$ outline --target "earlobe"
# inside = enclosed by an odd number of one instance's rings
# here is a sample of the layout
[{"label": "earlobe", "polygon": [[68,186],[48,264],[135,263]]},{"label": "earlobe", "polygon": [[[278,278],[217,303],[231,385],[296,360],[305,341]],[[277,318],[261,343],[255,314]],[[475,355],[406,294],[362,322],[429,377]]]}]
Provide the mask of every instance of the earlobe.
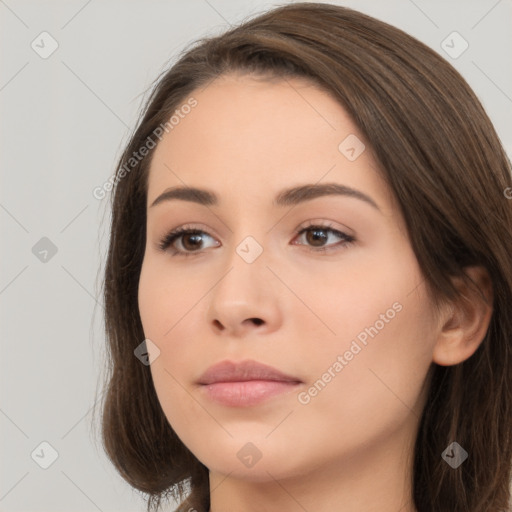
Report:
[{"label": "earlobe", "polygon": [[465,272],[471,280],[469,284],[459,277],[454,282],[459,291],[459,295],[447,310],[441,319],[440,329],[433,353],[433,361],[442,366],[449,366],[458,364],[472,356],[484,339],[491,320],[493,308],[493,293],[492,282],[486,268],[479,266],[465,267]]}]

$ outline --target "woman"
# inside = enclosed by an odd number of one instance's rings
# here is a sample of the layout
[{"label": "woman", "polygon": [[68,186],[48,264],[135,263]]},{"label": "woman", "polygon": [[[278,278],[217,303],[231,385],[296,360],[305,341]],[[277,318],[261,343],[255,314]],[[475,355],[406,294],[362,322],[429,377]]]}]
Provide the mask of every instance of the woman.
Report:
[{"label": "woman", "polygon": [[510,163],[482,106],[461,76],[435,52],[398,29],[347,8],[325,4],[299,3],[276,8],[218,36],[200,41],[160,78],[117,168],[109,252],[105,276],[106,331],[111,358],[102,426],[106,452],[122,476],[135,488],[149,495],[148,510],[158,510],[164,496],[180,500],[179,511],[326,510],[400,512],[504,511],[510,505],[512,396],[511,391],[512,216]]}]

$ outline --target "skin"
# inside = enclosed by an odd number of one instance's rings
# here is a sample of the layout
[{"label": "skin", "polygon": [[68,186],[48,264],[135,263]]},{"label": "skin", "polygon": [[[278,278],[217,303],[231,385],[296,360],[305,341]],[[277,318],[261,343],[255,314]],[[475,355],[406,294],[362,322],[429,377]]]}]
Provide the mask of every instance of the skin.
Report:
[{"label": "skin", "polygon": [[[342,107],[325,92],[301,79],[269,80],[230,73],[193,94],[198,103],[159,143],[152,158],[148,186],[147,244],[139,282],[139,308],[145,334],[161,351],[150,367],[157,395],[168,421],[183,442],[210,471],[211,512],[331,511],[343,503],[343,512],[415,512],[411,499],[412,451],[427,388],[426,375],[433,361],[445,365],[456,364],[473,355],[486,332],[492,307],[476,299],[461,305],[447,304],[437,312],[429,301],[424,281],[393,196],[380,175],[370,147]],[[255,359],[301,379],[299,388],[252,407],[230,407],[210,401],[195,382],[210,365],[225,360]],[[356,198],[334,195],[319,197],[295,206],[273,207],[272,198],[284,187],[320,182],[344,184],[373,197],[380,210]],[[298,392],[306,393],[365,330],[397,303],[402,307],[362,348],[307,404],[298,402]],[[158,243],[170,230],[186,225],[205,231],[196,253],[188,257],[158,250]],[[168,201],[149,207],[166,188],[179,185],[196,186],[213,190],[220,198],[219,206],[205,206],[181,200]],[[331,233],[323,245],[333,249],[316,253],[313,237],[295,233],[311,220],[355,236],[354,244],[342,246],[340,237]],[[337,147],[351,133],[366,144],[366,150],[352,162]],[[252,236],[264,251],[249,264],[235,250],[246,236]],[[245,466],[236,454],[250,441],[262,456],[252,467]],[[490,292],[489,283],[483,269],[473,268],[470,275]],[[183,237],[173,244],[179,249],[193,251]]]}]

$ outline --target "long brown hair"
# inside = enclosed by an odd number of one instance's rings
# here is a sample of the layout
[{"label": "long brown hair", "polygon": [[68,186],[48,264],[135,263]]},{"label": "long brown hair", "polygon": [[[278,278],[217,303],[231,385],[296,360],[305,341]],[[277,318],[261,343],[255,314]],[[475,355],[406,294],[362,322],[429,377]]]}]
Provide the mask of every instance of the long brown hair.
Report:
[{"label": "long brown hair", "polygon": [[[185,447],[167,421],[158,400],[149,369],[134,356],[134,350],[144,339],[137,301],[138,284],[146,241],[146,207],[148,170],[153,152],[134,164],[133,156],[198,89],[223,74],[234,71],[278,78],[305,77],[334,97],[347,111],[369,143],[385,179],[400,205],[413,249],[435,302],[457,299],[458,293],[450,278],[456,276],[466,279],[465,266],[480,265],[486,268],[493,282],[493,311],[489,328],[478,350],[468,360],[454,366],[431,365],[429,392],[416,439],[412,480],[414,501],[418,512],[502,512],[510,506],[512,398],[512,203],[503,192],[512,186],[510,163],[495,131],[479,100],[458,72],[430,48],[396,28],[348,8],[320,3],[293,3],[263,13],[218,36],[202,39],[190,47],[169,70],[161,75],[145,104],[138,125],[118,163],[112,202],[110,243],[104,278],[105,323],[109,361],[102,421],[102,438],[107,455],[125,480],[148,498],[148,510],[158,510],[163,499],[173,497],[182,503],[178,510],[209,511],[210,496],[208,469]],[[470,454],[467,460],[454,470],[440,456],[451,442],[456,441]]]}]

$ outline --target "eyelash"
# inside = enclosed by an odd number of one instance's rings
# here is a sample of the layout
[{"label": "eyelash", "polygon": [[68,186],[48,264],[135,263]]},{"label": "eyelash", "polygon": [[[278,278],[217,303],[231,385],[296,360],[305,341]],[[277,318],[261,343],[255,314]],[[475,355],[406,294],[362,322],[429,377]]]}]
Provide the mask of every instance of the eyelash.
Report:
[{"label": "eyelash", "polygon": [[[343,239],[342,242],[333,246],[319,247],[315,248],[310,246],[310,252],[324,252],[334,250],[338,247],[346,247],[352,244],[356,241],[355,237],[346,234],[338,230],[334,229],[328,224],[311,224],[304,227],[299,228],[295,235],[297,237],[308,231],[318,230],[332,233]],[[211,236],[205,231],[194,228],[183,226],[172,231],[165,235],[159,242],[158,247],[162,252],[167,252],[174,242],[182,236],[189,234],[204,234]],[[201,250],[195,251],[183,251],[172,247],[172,256],[178,255],[187,257],[196,255],[201,253]]]}]

